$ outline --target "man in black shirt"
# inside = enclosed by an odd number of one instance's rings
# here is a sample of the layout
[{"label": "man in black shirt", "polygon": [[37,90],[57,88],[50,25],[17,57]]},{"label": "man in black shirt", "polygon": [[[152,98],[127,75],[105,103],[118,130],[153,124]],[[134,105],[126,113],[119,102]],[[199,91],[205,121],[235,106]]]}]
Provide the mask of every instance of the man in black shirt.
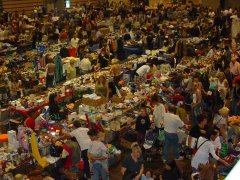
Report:
[{"label": "man in black shirt", "polygon": [[139,146],[142,146],[144,142],[145,136],[146,131],[150,128],[150,121],[149,116],[148,116],[145,108],[143,108],[140,110],[140,114],[137,118],[136,122],[136,126],[135,130],[137,131],[137,138]]},{"label": "man in black shirt", "polygon": [[198,139],[201,136],[205,136],[206,132],[207,117],[206,116],[201,114],[201,116],[200,114],[197,118],[198,124],[192,127],[189,134],[188,142],[188,146],[191,147],[192,147],[191,142],[192,142],[192,138]]}]

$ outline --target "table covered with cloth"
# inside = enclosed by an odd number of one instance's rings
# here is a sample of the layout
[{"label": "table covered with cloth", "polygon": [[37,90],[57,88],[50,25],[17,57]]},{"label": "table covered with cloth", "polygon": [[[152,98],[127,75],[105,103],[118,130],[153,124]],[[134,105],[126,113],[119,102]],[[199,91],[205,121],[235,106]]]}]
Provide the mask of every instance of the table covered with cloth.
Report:
[{"label": "table covered with cloth", "polygon": [[[31,113],[36,111],[42,108],[43,107],[48,105],[49,103],[48,101],[44,101],[44,102],[36,106],[28,108],[18,108],[14,106],[11,107],[12,112],[13,111],[21,114],[28,117],[31,117],[30,113],[31,115]],[[73,95],[73,92],[69,92],[67,93],[63,96],[59,96],[57,99],[57,101],[60,101],[64,99]]]}]

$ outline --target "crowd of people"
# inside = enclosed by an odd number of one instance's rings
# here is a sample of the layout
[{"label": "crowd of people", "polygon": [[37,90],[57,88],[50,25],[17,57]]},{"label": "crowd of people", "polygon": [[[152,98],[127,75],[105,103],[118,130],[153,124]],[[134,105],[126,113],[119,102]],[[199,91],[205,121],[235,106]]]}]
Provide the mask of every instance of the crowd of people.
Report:
[{"label": "crowd of people", "polygon": [[[34,13],[34,21],[29,21],[29,17],[24,13],[5,13],[1,20],[0,41],[9,43],[18,46],[24,34],[28,33],[26,27],[33,27],[31,36],[32,48],[35,49],[37,45],[46,39],[49,44],[62,43],[67,43],[76,50],[76,55],[81,61],[80,67],[81,73],[97,71],[111,65],[110,73],[112,77],[113,89],[110,81],[104,76],[99,76],[95,83],[95,93],[101,97],[110,98],[117,93],[115,87],[121,88],[119,82],[122,77],[119,63],[128,59],[123,47],[128,41],[140,42],[141,46],[147,51],[159,50],[159,55],[164,56],[168,54],[166,61],[160,64],[169,64],[170,69],[177,69],[184,65],[185,69],[171,80],[171,85],[164,90],[172,94],[172,98],[169,102],[165,97],[159,96],[161,87],[157,89],[155,94],[151,96],[147,103],[143,104],[136,119],[135,128],[137,135],[137,143],[132,144],[132,153],[123,160],[121,171],[124,180],[132,179],[136,180],[141,179],[145,180],[157,179],[170,180],[183,178],[184,171],[179,168],[178,164],[183,158],[180,153],[179,128],[188,134],[186,145],[191,153],[191,164],[193,175],[201,179],[215,179],[218,171],[209,165],[217,161],[230,168],[230,164],[220,156],[220,152],[222,144],[236,145],[239,141],[240,133],[237,126],[228,126],[228,116],[240,116],[240,56],[239,52],[240,34],[240,10],[233,8],[214,10],[208,7],[191,3],[185,6],[177,3],[168,8],[159,4],[156,8],[147,10],[142,4],[99,3],[97,7],[90,5],[85,5],[75,8],[72,12],[67,10],[61,13],[54,10],[47,15],[44,10],[38,13]],[[75,137],[81,149],[81,155],[85,165],[84,170],[86,177],[96,180],[100,177],[104,180],[110,179],[107,160],[108,156],[106,144],[99,139],[97,130],[83,128],[79,122],[75,120],[74,125],[75,129],[69,134],[65,134],[64,138],[70,139]],[[154,147],[162,151],[160,155],[165,166],[161,177],[151,177],[151,172],[147,171],[143,156],[145,152],[144,143],[149,132],[154,133]],[[152,82],[151,76],[155,75],[160,70],[158,58],[152,58],[138,68],[135,64],[131,64],[131,81],[137,84]],[[46,66],[46,87],[53,87],[56,66],[51,57]],[[13,77],[8,82],[11,96],[13,99],[22,95],[21,81]],[[112,33],[117,34],[116,39],[106,36],[100,30],[98,23],[106,19],[111,22]],[[51,115],[58,114],[62,120],[63,114],[55,101],[55,96],[49,98]],[[70,80],[79,76],[72,60],[67,69],[66,79]],[[92,52],[99,49],[96,65],[90,62],[88,52]],[[196,46],[186,42],[187,39],[199,40],[205,38]],[[2,85],[0,91],[1,96],[7,93]],[[59,20],[53,21],[55,16],[59,16]],[[1,77],[1,81],[6,81],[5,77]],[[6,63],[0,62],[2,66]],[[5,71],[3,67],[0,70]]]}]

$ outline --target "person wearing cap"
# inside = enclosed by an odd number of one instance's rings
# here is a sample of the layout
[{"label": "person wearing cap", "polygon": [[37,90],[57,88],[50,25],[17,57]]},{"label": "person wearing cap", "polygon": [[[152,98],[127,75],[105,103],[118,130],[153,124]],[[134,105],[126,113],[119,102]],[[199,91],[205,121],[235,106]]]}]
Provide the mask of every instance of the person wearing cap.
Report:
[{"label": "person wearing cap", "polygon": [[220,132],[220,136],[223,142],[228,142],[228,132],[227,134],[228,129],[227,124],[227,120],[229,113],[230,110],[226,107],[221,107],[223,108],[219,109],[218,114],[215,115],[214,122],[216,127]]}]

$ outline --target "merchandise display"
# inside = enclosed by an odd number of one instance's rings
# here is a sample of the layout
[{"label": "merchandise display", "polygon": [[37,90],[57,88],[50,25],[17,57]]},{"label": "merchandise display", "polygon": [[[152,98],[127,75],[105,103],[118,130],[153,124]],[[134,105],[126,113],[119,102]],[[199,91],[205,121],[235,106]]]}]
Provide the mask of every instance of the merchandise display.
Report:
[{"label": "merchandise display", "polygon": [[0,179],[44,179],[51,178],[56,179],[149,180],[202,179],[227,178],[235,173],[240,157],[240,26],[239,10],[233,8],[214,10],[192,1],[187,3],[175,1],[150,7],[139,1],[128,3],[104,2],[100,1],[96,3],[78,6],[61,11],[57,9],[47,12],[44,7],[34,8],[34,15],[5,12],[0,20],[2,24],[0,28]]}]

